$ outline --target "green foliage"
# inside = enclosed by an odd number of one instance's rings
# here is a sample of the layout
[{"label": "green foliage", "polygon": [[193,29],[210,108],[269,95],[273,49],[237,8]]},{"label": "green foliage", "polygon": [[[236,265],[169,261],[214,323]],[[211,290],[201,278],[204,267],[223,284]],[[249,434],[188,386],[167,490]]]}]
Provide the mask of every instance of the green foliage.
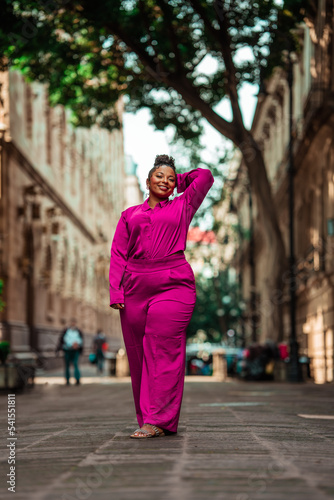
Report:
[{"label": "green foliage", "polygon": [[270,77],[275,67],[286,67],[286,60],[285,51],[291,51],[300,52],[300,42],[295,32],[295,28],[303,21],[305,17],[311,17],[315,15],[311,1],[307,0],[285,0],[282,9],[277,10],[277,22],[273,26],[270,35],[272,42],[270,53],[268,55],[266,64],[261,65],[260,77],[262,81]]},{"label": "green foliage", "polygon": [[240,295],[238,283],[229,281],[228,270],[224,270],[219,272],[218,276],[207,277],[203,274],[197,276],[196,281],[197,299],[193,315],[187,331],[188,337],[194,337],[199,329],[204,330],[207,334],[209,342],[218,342],[222,340],[226,340],[226,333],[228,329],[232,329],[237,330],[240,318],[242,315],[242,304],[240,300]]},{"label": "green foliage", "polygon": [[212,152],[212,158],[209,162],[203,158],[203,152],[206,148],[201,142],[199,137],[192,140],[179,137],[175,137],[171,144],[171,154],[175,159],[178,166],[177,172],[181,173],[197,168],[208,168],[212,173],[215,179],[214,183],[201,206],[194,216],[192,222],[192,226],[198,226],[203,219],[204,214],[211,214],[211,222],[207,221],[207,229],[218,229],[217,225],[219,225],[224,222],[214,220],[212,214],[212,208],[221,202],[224,183],[228,173],[229,163],[233,155],[234,149],[229,148],[223,141],[221,147]]},{"label": "green foliage", "polygon": [[[268,76],[274,65],[282,63],[281,51],[286,45],[286,40],[295,40],[289,34],[296,23],[301,20],[308,2],[291,0],[285,2],[284,8],[278,6],[276,0],[215,1],[211,0],[80,0],[35,1],[29,0],[2,0],[2,14],[0,22],[0,49],[2,67],[10,66],[21,70],[27,79],[48,83],[51,103],[65,105],[73,110],[73,124],[87,126],[96,123],[111,130],[120,125],[114,106],[121,93],[127,96],[126,110],[134,111],[146,106],[151,109],[153,124],[161,131],[171,123],[175,125],[176,138],[195,139],[202,134],[200,103],[212,108],[227,95],[227,75],[224,57],[224,24],[226,20],[230,54],[234,59],[238,88],[245,82],[258,83],[263,76]],[[235,57],[239,49],[244,47],[251,48],[251,54],[246,61]],[[201,70],[200,63],[207,56],[212,62],[212,71],[208,74]],[[194,102],[185,101],[184,96],[191,89]],[[227,9],[225,19],[221,13],[223,3]]]}]

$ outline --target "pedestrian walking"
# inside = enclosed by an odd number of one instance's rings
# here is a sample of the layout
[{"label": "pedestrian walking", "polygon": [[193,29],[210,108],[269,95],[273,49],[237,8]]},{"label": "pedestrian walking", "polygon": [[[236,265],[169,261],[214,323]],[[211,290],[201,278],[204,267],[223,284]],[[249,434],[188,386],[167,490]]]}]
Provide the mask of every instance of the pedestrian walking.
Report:
[{"label": "pedestrian walking", "polygon": [[73,364],[74,370],[74,376],[76,380],[76,385],[80,385],[79,355],[83,352],[83,335],[80,329],[77,327],[75,318],[71,318],[69,327],[68,327],[63,330],[59,338],[58,344],[56,350],[56,355],[62,349],[64,353],[65,375],[67,385],[70,385],[70,365]]},{"label": "pedestrian walking", "polygon": [[[157,155],[153,167],[149,172],[146,181],[149,197],[141,204],[122,211],[112,243],[109,274],[110,288],[110,307],[119,309],[123,336],[128,358],[137,420],[140,427],[132,434],[131,438],[144,438],[176,433],[183,395],[186,354],[186,330],[192,316],[196,300],[196,288],[194,274],[184,255],[188,229],[191,221],[215,180],[209,169],[197,168],[181,174],[176,173],[174,159],[166,155]],[[176,186],[181,196],[169,200]]]},{"label": "pedestrian walking", "polygon": [[106,337],[104,333],[100,328],[97,332],[97,333],[93,339],[93,344],[92,349],[96,356],[96,361],[97,369],[98,373],[103,373],[105,356],[104,353],[104,347],[106,343]]}]

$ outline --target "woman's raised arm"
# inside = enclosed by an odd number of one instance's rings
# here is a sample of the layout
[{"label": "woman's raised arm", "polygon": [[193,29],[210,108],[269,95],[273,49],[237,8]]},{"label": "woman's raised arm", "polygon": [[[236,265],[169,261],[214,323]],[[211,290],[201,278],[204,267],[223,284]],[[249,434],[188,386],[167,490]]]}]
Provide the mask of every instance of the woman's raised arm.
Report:
[{"label": "woman's raised arm", "polygon": [[177,193],[183,193],[180,198],[184,198],[186,202],[192,207],[191,214],[193,216],[200,206],[209,190],[214,182],[214,178],[210,170],[208,169],[197,168],[181,174],[176,174],[177,180]]},{"label": "woman's raised arm", "polygon": [[111,247],[111,252],[109,274],[110,305],[118,303],[124,303],[124,292],[122,282],[123,277],[127,262],[127,256],[129,235],[124,214],[123,211],[118,222],[113,239]]}]

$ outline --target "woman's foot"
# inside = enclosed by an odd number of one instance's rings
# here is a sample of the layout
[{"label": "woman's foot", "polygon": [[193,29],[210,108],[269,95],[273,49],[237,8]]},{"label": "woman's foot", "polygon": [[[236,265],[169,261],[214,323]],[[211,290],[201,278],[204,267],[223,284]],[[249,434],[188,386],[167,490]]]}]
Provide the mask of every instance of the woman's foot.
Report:
[{"label": "woman's foot", "polygon": [[130,437],[135,438],[147,438],[165,436],[164,430],[163,429],[152,424],[145,423],[141,428],[136,430]]}]

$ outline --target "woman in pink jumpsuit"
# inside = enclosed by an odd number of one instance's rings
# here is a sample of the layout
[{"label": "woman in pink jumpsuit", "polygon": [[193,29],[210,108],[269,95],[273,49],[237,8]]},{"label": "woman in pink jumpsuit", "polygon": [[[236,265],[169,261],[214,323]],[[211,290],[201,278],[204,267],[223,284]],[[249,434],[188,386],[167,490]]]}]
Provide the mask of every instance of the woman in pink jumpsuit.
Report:
[{"label": "woman in pink jumpsuit", "polygon": [[[191,221],[214,181],[210,170],[198,168],[182,174],[176,174],[173,158],[166,155],[158,155],[146,181],[150,195],[142,204],[130,207],[122,212],[112,241],[109,277],[110,289],[110,306],[119,310],[123,336],[128,358],[137,420],[141,428],[130,436],[138,438],[160,436],[177,432],[183,394],[186,353],[186,330],[192,316],[196,300],[196,288],[194,274],[184,255],[188,229]],[[180,196],[169,200],[176,186]]]}]

